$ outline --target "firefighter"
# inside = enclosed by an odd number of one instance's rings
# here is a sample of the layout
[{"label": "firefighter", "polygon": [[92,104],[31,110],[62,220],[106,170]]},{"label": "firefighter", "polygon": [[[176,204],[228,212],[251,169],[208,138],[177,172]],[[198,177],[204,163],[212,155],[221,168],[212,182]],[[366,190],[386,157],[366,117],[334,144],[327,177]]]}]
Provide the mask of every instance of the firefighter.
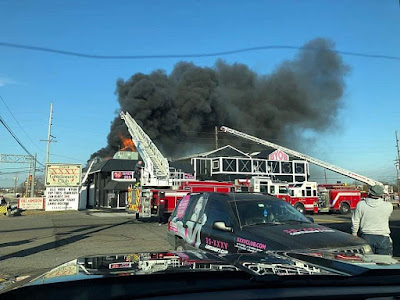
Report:
[{"label": "firefighter", "polygon": [[393,210],[392,204],[383,200],[382,197],[384,193],[383,187],[379,185],[370,186],[368,197],[358,203],[352,217],[352,234],[356,237],[359,229],[360,229],[362,238],[370,245],[375,254],[392,255],[393,251],[392,241],[390,237],[389,218]]},{"label": "firefighter", "polygon": [[166,205],[165,193],[164,192],[160,192],[159,200],[158,211],[158,222],[160,227],[163,224],[164,220],[164,216]]},{"label": "firefighter", "polygon": [[141,160],[139,160],[136,165],[135,168],[134,172],[134,176],[136,180],[137,183],[140,183],[141,179],[142,172],[143,166],[143,165]]}]

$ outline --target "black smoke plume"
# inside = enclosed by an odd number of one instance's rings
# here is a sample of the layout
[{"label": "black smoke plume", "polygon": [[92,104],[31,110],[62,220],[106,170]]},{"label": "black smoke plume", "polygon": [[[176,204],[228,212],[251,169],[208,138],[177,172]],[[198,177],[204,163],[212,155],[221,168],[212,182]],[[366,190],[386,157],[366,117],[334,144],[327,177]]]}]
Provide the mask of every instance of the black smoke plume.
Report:
[{"label": "black smoke plume", "polygon": [[[328,40],[319,38],[306,43],[299,51],[293,60],[284,61],[270,75],[261,75],[254,72],[246,65],[238,63],[230,64],[218,59],[213,67],[200,67],[188,62],[178,62],[170,74],[158,69],[150,74],[137,73],[126,81],[118,79],[116,91],[121,111],[128,111],[166,156],[181,156],[193,153],[214,149],[214,127],[223,125],[285,145],[295,144],[291,140],[306,130],[318,133],[331,127],[335,123],[345,85],[344,79],[350,68],[345,65],[340,55],[334,52],[334,43]],[[107,139],[108,145],[92,155],[104,157],[113,155],[121,145],[119,134],[129,137],[128,129],[118,115],[113,122]],[[220,144],[230,143],[237,146],[247,146],[247,150],[251,149],[246,141],[220,134]]]}]

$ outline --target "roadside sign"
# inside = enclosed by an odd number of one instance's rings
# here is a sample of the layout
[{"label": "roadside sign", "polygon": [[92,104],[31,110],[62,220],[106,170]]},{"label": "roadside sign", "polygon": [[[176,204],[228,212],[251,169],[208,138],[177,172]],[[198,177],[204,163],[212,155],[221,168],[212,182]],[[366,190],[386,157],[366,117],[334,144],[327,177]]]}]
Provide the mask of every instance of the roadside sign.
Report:
[{"label": "roadside sign", "polygon": [[48,186],[59,187],[76,186],[80,186],[81,182],[82,174],[82,166],[79,164],[46,164],[46,178],[45,185]]},{"label": "roadside sign", "polygon": [[19,209],[32,210],[42,210],[45,208],[44,205],[44,201],[43,197],[28,198],[24,197],[23,198],[19,197],[17,201],[17,206]]},{"label": "roadside sign", "polygon": [[112,180],[117,181],[135,181],[134,176],[134,172],[132,171],[112,171]]},{"label": "roadside sign", "polygon": [[277,150],[273,152],[269,155],[269,160],[282,161],[289,161],[289,156],[284,152],[280,150]]},{"label": "roadside sign", "polygon": [[78,210],[79,200],[79,187],[47,187],[45,194],[46,201],[45,202],[45,210],[48,211],[77,210]]}]

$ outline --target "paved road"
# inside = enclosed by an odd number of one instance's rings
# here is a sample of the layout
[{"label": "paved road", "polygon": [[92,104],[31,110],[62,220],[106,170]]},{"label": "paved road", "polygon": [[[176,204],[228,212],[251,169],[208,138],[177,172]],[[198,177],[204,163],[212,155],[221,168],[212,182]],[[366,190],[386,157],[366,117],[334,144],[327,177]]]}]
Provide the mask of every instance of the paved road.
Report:
[{"label": "paved road", "polygon": [[[11,276],[29,274],[39,270],[48,269],[81,256],[107,254],[114,254],[131,253],[141,251],[155,251],[172,250],[166,240],[166,225],[159,226],[157,223],[134,220],[132,215],[120,213],[90,212],[85,211],[81,212],[53,212],[25,213],[18,217],[10,217],[0,216],[0,278]],[[351,215],[344,216],[336,214],[330,215],[313,215],[315,222],[346,232],[350,232],[351,220]],[[392,216],[390,224],[394,243],[394,255],[400,258],[400,210],[395,210]]]},{"label": "paved road", "polygon": [[0,278],[30,273],[43,269],[49,269],[80,256],[106,254],[117,254],[141,251],[171,250],[166,240],[166,225],[160,226],[156,223],[144,222],[133,220],[133,216],[124,214],[108,217],[89,215],[85,212],[63,212],[51,213],[47,212],[28,216],[10,217],[0,216]]}]

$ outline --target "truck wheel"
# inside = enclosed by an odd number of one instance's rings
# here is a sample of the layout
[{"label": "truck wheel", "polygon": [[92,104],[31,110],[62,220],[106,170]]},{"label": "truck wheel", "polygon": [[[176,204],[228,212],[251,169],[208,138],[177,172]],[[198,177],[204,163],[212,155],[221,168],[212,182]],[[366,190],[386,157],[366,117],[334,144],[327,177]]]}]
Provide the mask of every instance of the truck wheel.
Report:
[{"label": "truck wheel", "polygon": [[294,208],[298,209],[296,210],[303,214],[305,213],[305,209],[303,204],[299,203],[298,203],[294,205]]},{"label": "truck wheel", "polygon": [[350,208],[349,204],[347,203],[341,203],[339,210],[340,213],[344,215],[349,213],[351,211]]},{"label": "truck wheel", "polygon": [[175,250],[178,251],[185,251],[186,249],[183,239],[177,238],[176,237],[175,244]]}]

